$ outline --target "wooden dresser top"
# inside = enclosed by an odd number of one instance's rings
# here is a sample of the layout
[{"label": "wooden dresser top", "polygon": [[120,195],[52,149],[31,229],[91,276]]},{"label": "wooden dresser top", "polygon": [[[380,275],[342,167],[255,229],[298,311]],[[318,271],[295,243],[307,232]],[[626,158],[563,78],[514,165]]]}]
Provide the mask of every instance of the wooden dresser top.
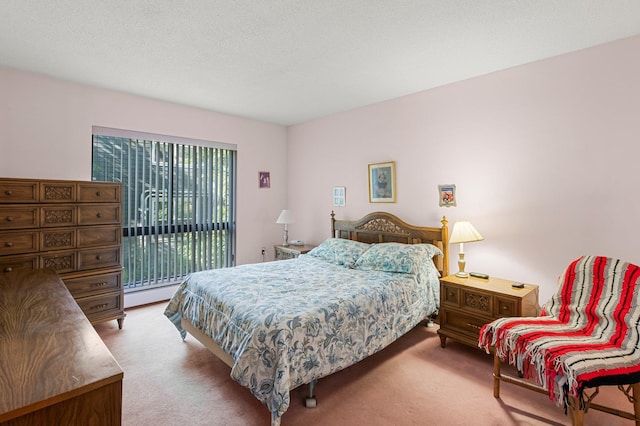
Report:
[{"label": "wooden dresser top", "polygon": [[56,273],[51,268],[22,272],[0,273],[0,396],[0,423],[41,408],[47,407],[104,385],[122,380],[123,374],[122,370]]}]

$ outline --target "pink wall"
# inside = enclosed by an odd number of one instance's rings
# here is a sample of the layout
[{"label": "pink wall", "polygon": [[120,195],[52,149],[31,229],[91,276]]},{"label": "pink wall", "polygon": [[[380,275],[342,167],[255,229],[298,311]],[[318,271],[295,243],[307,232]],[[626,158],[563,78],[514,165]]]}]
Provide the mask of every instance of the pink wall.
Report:
[{"label": "pink wall", "polygon": [[[329,213],[334,208],[339,218],[356,219],[373,210],[389,211],[414,224],[435,224],[446,214],[452,227],[456,220],[469,219],[486,240],[465,245],[468,270],[541,285],[541,303],[553,293],[557,277],[570,261],[583,254],[609,255],[639,264],[640,218],[639,176],[640,124],[640,37],[636,37],[569,54],[289,127],[289,206],[299,220],[290,229],[290,236],[317,243],[329,236]],[[397,163],[397,202],[393,204],[369,204],[367,192],[367,164],[393,160]],[[437,184],[457,184],[458,207],[449,208],[438,207]],[[332,186],[347,187],[347,207],[332,208]],[[455,272],[458,246],[452,246],[451,270]]]},{"label": "pink wall", "polygon": [[[0,69],[0,176],[84,180],[91,179],[91,132],[94,125],[236,144],[238,148],[238,185],[239,189],[237,219],[238,264],[261,261],[260,247],[265,246],[271,259],[273,242],[281,242],[282,230],[275,222],[287,199],[286,131],[284,127],[120,93],[70,83],[30,74]],[[271,171],[271,189],[258,189],[258,172],[262,170]]]}]

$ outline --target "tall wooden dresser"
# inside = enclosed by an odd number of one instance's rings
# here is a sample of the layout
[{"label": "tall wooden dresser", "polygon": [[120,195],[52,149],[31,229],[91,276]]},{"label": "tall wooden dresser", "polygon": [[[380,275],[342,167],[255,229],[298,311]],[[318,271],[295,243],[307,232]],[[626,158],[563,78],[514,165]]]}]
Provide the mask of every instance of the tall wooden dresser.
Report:
[{"label": "tall wooden dresser", "polygon": [[17,270],[26,269],[53,268],[63,280],[76,301],[91,323],[115,319],[121,329],[125,318],[123,297],[121,255],[122,223],[121,201],[122,187],[121,183],[0,178],[0,273],[10,273]]}]

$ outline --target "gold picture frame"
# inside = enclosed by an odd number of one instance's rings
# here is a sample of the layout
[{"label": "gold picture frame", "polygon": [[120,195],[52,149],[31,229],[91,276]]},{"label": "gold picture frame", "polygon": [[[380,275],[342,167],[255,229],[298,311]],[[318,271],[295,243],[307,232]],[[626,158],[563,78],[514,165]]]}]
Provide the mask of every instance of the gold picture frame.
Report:
[{"label": "gold picture frame", "polygon": [[376,163],[368,165],[369,199],[370,203],[396,203],[396,184],[395,161],[389,161],[391,162]]}]

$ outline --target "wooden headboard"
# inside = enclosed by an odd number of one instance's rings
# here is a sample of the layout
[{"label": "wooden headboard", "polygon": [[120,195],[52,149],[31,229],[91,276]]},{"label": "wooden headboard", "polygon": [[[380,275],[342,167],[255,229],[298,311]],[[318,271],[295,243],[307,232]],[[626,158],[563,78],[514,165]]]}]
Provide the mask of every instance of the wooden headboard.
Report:
[{"label": "wooden headboard", "polygon": [[422,227],[410,225],[390,213],[382,212],[373,212],[360,219],[351,221],[335,219],[335,213],[331,211],[332,237],[349,239],[369,243],[395,242],[409,244],[429,243],[439,247],[443,253],[443,256],[436,256],[433,261],[443,277],[448,275],[449,266],[448,247],[449,236],[446,216],[442,218],[440,227]]}]

